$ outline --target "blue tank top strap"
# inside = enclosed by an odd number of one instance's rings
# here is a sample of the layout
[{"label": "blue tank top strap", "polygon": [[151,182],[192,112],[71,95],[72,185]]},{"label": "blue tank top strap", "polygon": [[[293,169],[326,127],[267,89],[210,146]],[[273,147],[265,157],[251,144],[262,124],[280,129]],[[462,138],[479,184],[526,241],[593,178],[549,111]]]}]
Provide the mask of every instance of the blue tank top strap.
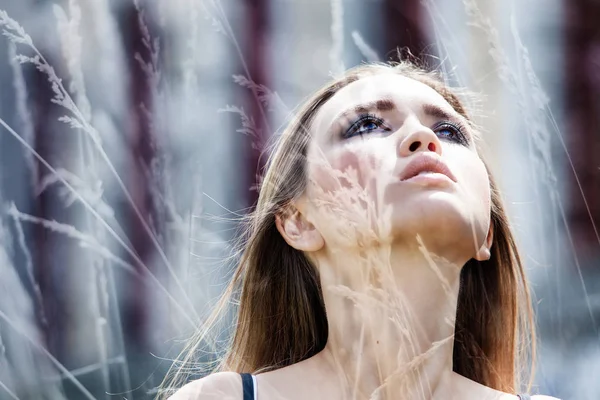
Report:
[{"label": "blue tank top strap", "polygon": [[243,400],[257,400],[255,394],[256,394],[255,377],[248,373],[240,373],[242,379],[243,393]]},{"label": "blue tank top strap", "polygon": [[517,394],[517,396],[518,396],[520,400],[531,400],[531,397],[527,394]]}]

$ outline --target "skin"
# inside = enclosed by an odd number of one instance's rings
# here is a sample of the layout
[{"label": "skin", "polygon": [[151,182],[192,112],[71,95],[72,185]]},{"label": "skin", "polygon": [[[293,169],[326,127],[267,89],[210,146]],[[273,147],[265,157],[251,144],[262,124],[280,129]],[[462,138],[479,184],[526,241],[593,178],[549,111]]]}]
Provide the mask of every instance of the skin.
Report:
[{"label": "skin", "polygon": [[[340,90],[319,110],[311,127],[312,136],[307,158],[308,186],[303,196],[294,202],[285,218],[276,218],[277,228],[289,245],[304,252],[320,272],[329,326],[329,339],[324,350],[305,361],[277,370],[256,375],[260,400],[285,399],[367,399],[379,387],[383,398],[430,399],[475,399],[516,400],[517,396],[495,390],[452,372],[453,337],[461,267],[470,259],[488,260],[493,240],[493,230],[490,223],[490,187],[485,167],[476,150],[468,124],[435,90],[417,81],[395,74],[383,73],[364,77]],[[223,371],[187,385],[172,399],[242,399],[242,389],[239,374]],[[401,181],[399,175],[410,161],[423,154],[439,158],[450,168],[457,181],[446,184],[423,184]],[[361,127],[364,135],[345,138],[344,133],[361,116],[354,113],[339,119],[341,113],[359,104],[388,99],[395,107],[369,111],[384,123],[365,121]],[[427,104],[447,113],[452,124],[457,125],[467,142],[456,142],[458,130],[440,127],[441,117],[423,109]],[[415,359],[420,360],[410,375],[396,373]],[[355,300],[347,293],[364,295],[383,301]],[[355,186],[342,174],[350,171],[357,182]],[[387,304],[401,304],[391,311]],[[365,254],[378,261],[365,261]],[[537,395],[536,400],[554,398]]]}]

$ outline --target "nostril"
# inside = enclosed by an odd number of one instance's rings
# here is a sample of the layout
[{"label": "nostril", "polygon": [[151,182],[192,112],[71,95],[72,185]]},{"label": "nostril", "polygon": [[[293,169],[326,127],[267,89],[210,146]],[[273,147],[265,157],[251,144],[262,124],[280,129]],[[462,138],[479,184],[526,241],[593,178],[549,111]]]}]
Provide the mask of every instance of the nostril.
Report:
[{"label": "nostril", "polygon": [[429,150],[433,152],[435,152],[436,148],[435,144],[432,142],[431,142],[428,147]]},{"label": "nostril", "polygon": [[421,143],[418,141],[414,142],[409,146],[409,149],[411,152],[417,150]]}]

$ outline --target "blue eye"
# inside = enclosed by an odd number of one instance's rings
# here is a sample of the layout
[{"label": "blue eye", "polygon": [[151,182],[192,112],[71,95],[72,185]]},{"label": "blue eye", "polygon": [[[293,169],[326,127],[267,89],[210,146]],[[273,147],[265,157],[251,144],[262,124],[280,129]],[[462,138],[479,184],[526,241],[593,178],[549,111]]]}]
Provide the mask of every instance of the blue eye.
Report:
[{"label": "blue eye", "polygon": [[372,132],[376,130],[381,128],[385,131],[390,130],[384,124],[383,120],[379,118],[369,114],[361,117],[348,128],[348,130],[343,134],[343,138],[349,138],[357,135],[361,135]]},{"label": "blue eye", "polygon": [[373,121],[368,121],[364,123],[363,122],[362,127],[366,130],[373,130],[377,128],[379,126]]},{"label": "blue eye", "polygon": [[436,126],[433,130],[444,138],[458,143],[467,146],[469,145],[469,141],[466,138],[461,128],[453,123],[447,122],[443,122]]}]

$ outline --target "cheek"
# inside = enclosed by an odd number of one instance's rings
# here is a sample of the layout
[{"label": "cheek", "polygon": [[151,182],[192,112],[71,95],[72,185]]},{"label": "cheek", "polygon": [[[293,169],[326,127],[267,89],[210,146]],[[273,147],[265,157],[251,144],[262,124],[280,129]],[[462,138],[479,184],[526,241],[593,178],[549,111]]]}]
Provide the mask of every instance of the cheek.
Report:
[{"label": "cheek", "polygon": [[468,181],[472,183],[472,192],[474,200],[484,205],[485,209],[489,210],[491,206],[491,193],[489,179],[486,168],[480,160],[474,167],[467,172],[472,175],[472,179]]},{"label": "cheek", "polygon": [[369,229],[375,210],[374,201],[378,179],[382,173],[382,158],[373,146],[360,146],[363,142],[357,139],[357,143],[341,146],[317,157],[309,157],[308,164],[308,176],[307,197],[311,205],[312,219],[327,241],[330,242],[336,238],[345,238],[347,242],[364,242],[366,238],[361,238]]},{"label": "cheek", "polygon": [[470,201],[490,207],[490,188],[489,179],[485,165],[479,156],[475,151],[456,151],[448,155],[448,162],[451,166],[460,183],[460,185]]},{"label": "cheek", "polygon": [[325,153],[309,158],[309,179],[312,179],[313,183],[324,191],[328,192],[369,189],[374,183],[382,168],[382,160],[381,151],[373,143],[365,142],[358,139],[349,144],[340,146]]},{"label": "cheek", "polygon": [[471,209],[475,220],[479,221],[480,229],[487,230],[491,213],[491,192],[488,174],[486,169],[482,161],[478,159],[475,162],[465,163],[460,172],[460,177],[463,182],[464,195],[466,203],[465,206]]}]

